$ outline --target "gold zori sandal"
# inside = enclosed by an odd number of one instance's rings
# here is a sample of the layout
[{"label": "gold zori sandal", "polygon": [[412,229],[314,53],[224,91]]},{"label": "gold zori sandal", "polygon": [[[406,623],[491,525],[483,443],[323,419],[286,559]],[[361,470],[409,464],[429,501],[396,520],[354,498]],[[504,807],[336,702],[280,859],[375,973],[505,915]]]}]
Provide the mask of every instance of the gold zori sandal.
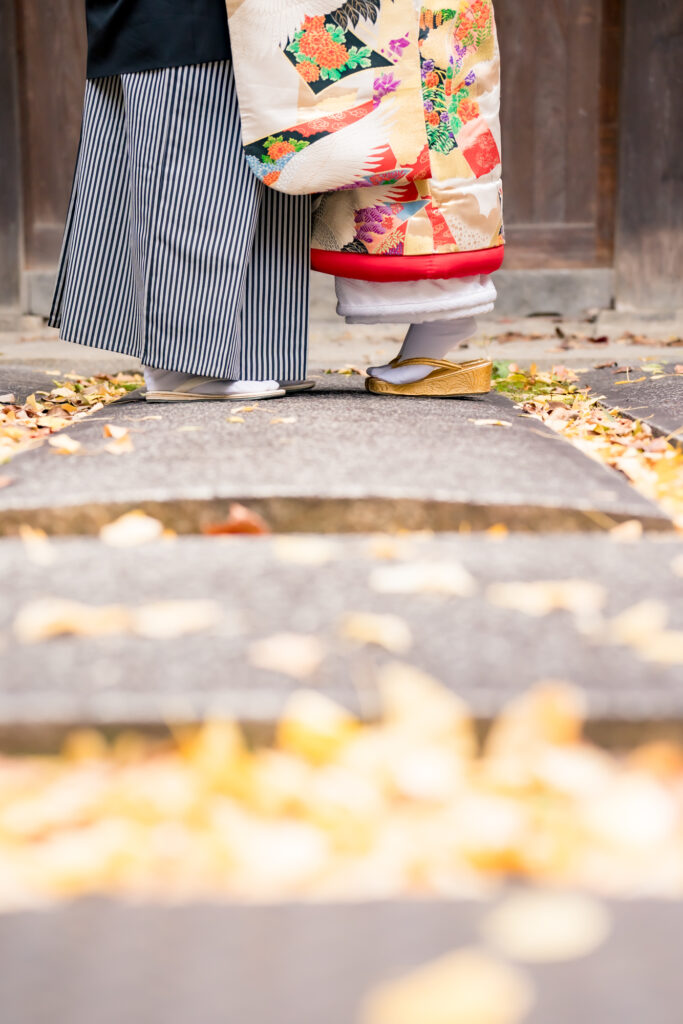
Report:
[{"label": "gold zori sandal", "polygon": [[491,389],[492,361],[482,358],[461,363],[425,358],[414,358],[392,363],[395,368],[413,365],[431,366],[435,369],[425,377],[413,383],[393,384],[376,377],[368,377],[365,383],[366,389],[375,394],[410,396],[453,397],[488,393]]}]

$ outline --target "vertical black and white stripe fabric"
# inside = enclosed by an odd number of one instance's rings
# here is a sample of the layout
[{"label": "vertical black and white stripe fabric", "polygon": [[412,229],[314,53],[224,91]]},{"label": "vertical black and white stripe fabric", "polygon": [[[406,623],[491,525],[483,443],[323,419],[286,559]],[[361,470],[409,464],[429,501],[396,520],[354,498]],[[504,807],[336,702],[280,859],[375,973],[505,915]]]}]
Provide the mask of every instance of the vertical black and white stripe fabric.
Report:
[{"label": "vertical black and white stripe fabric", "polygon": [[228,61],[95,79],[87,83],[80,149],[50,324],[67,340],[136,356],[148,366],[229,379],[297,379],[305,377],[308,325],[310,197],[282,195],[263,186],[249,170],[241,148],[239,115],[231,66]]}]

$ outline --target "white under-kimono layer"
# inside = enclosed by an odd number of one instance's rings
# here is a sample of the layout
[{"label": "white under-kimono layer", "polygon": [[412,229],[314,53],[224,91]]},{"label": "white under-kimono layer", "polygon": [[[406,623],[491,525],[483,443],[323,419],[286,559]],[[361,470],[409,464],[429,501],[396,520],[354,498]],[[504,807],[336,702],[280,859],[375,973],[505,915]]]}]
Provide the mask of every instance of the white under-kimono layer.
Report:
[{"label": "white under-kimono layer", "polygon": [[497,295],[493,279],[489,274],[445,279],[426,279],[408,282],[379,282],[337,277],[335,281],[337,300],[337,312],[349,323],[373,324],[378,323],[421,323],[431,321],[454,320],[481,315],[492,311]]}]

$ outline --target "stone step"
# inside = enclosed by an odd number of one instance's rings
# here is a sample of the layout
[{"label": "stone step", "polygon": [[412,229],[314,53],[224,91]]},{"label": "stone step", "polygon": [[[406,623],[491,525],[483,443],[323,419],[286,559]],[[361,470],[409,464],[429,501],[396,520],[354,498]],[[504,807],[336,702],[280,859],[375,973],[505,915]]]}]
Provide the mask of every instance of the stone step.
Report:
[{"label": "stone step", "polygon": [[[592,460],[544,425],[520,414],[508,399],[497,393],[458,400],[413,399],[376,397],[364,392],[359,376],[318,375],[318,391],[255,404],[255,411],[235,413],[244,402],[155,405],[139,401],[116,403],[68,431],[83,444],[79,454],[64,457],[45,445],[12,461],[13,485],[0,490],[0,533],[9,534],[25,522],[54,533],[90,533],[125,509],[143,507],[180,532],[193,532],[224,514],[234,499],[257,506],[277,531],[359,531],[397,528],[450,530],[464,523],[479,529],[500,521],[514,529],[552,530],[600,529],[637,516],[648,529],[667,529],[672,525],[661,510],[636,492],[622,476]],[[119,457],[104,451],[103,427],[107,422],[128,428],[135,450]],[[226,422],[238,415],[244,422]],[[509,426],[490,425],[500,419]]]},{"label": "stone step", "polygon": [[[433,537],[186,537],[129,549],[110,548],[95,538],[57,539],[50,543],[51,559],[30,560],[22,541],[0,540],[0,719],[3,741],[30,748],[38,731],[83,722],[156,724],[168,719],[226,712],[249,724],[267,725],[277,719],[289,695],[300,686],[314,686],[366,718],[377,714],[376,670],[396,658],[420,667],[462,695],[482,721],[494,716],[510,698],[543,679],[563,679],[585,689],[589,716],[604,742],[620,742],[632,730],[651,725],[683,735],[683,670],[680,663],[662,664],[628,646],[605,643],[599,624],[644,601],[661,602],[670,630],[683,630],[682,542],[661,535],[626,545],[602,535],[511,535],[497,542],[486,536],[441,534]],[[200,634],[161,640],[130,634],[99,637],[60,636],[40,643],[21,643],[14,626],[18,612],[43,597],[64,598],[95,606],[118,604],[135,607],[162,600],[212,600],[220,611],[214,625]],[[559,609],[537,617],[521,611],[514,593],[511,608],[492,602],[491,583],[584,580],[604,589],[604,609],[589,615],[590,591],[575,614]],[[316,638],[320,665],[298,679],[286,655],[272,668],[254,664],[253,644],[284,632]],[[394,616],[400,627],[370,634],[382,643],[358,643],[342,626],[351,612]],[[430,586],[459,588],[457,567],[462,565],[474,580],[467,597],[429,591]]]},{"label": "stone step", "polygon": [[628,373],[622,368],[612,367],[592,370],[580,374],[581,386],[588,384],[596,395],[604,396],[604,404],[617,408],[632,418],[647,421],[657,432],[683,441],[683,374],[676,374],[674,363],[661,364],[663,376],[643,371],[642,366],[632,365]]},{"label": "stone step", "polygon": [[[124,1020],[157,1024],[248,1022],[252,1024],[361,1024],[361,1003],[375,987],[462,948],[482,947],[481,925],[494,904],[488,901],[421,901],[292,905],[192,905],[168,907],[131,906],[97,899],[48,910],[0,917],[0,972],[4,1024],[119,1024]],[[610,930],[606,941],[589,955],[546,964],[520,965],[533,992],[533,1005],[523,1017],[525,1024],[574,1024],[612,1020],[625,1024],[681,1024],[680,948],[683,943],[683,917],[677,902],[635,900],[605,904]],[[500,1014],[476,1020],[519,1020],[517,1015],[508,1017],[492,998]]]}]

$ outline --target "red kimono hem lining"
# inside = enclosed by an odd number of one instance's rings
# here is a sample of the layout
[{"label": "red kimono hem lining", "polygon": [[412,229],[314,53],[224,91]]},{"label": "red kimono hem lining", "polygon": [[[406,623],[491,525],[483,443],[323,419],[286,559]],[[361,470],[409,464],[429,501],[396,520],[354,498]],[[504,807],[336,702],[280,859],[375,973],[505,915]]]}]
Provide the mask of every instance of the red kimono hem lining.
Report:
[{"label": "red kimono hem lining", "polygon": [[409,281],[430,278],[443,279],[493,273],[501,267],[504,257],[504,245],[481,250],[423,255],[403,255],[391,256],[346,252],[336,252],[314,248],[311,252],[311,266],[313,270],[340,277],[372,281]]}]

